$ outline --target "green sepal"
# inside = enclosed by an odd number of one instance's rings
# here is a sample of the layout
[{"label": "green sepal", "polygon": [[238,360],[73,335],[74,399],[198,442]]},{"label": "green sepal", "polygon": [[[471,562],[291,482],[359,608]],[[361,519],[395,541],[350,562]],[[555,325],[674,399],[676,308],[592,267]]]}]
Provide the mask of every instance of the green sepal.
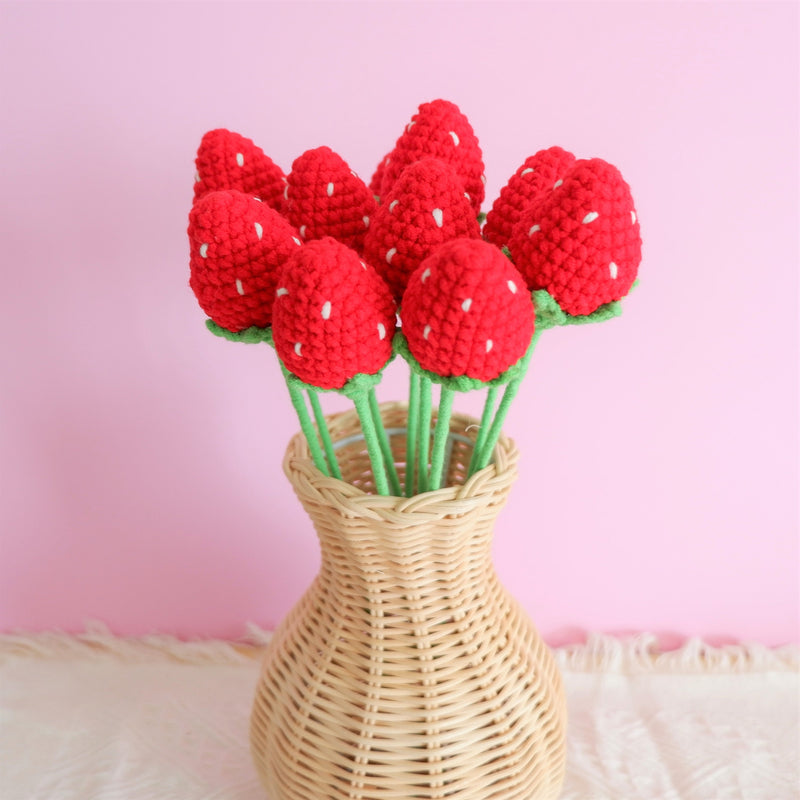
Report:
[{"label": "green sepal", "polygon": [[620,316],[622,312],[622,306],[621,301],[613,301],[600,306],[590,314],[584,315],[572,315],[562,310],[558,303],[546,289],[540,289],[532,292],[536,313],[536,328],[547,329],[560,326],[588,324],[602,322]]},{"label": "green sepal", "polygon": [[211,319],[206,319],[206,328],[214,335],[234,342],[255,343],[259,343],[264,342],[273,347],[273,334],[271,326],[263,328],[252,326],[245,329],[239,332],[234,332],[220,326]]},{"label": "green sepal", "polygon": [[518,378],[522,378],[527,370],[537,337],[534,335],[526,352],[518,361],[498,376],[490,381],[482,381],[465,376],[441,376],[422,367],[409,349],[406,337],[398,330],[393,340],[394,351],[405,359],[411,369],[421,376],[448,389],[461,392],[483,389],[487,387],[505,385]]},{"label": "green sepal", "polygon": [[383,367],[374,374],[358,373],[345,383],[342,387],[326,389],[314,386],[303,381],[287,369],[287,381],[304,390],[308,389],[318,392],[335,392],[352,399],[356,396],[367,396],[371,390],[380,383],[383,377],[383,372],[395,357],[394,351]]},{"label": "green sepal", "polygon": [[479,212],[477,216],[477,220],[480,226],[481,225],[486,221],[487,215],[485,212]]}]

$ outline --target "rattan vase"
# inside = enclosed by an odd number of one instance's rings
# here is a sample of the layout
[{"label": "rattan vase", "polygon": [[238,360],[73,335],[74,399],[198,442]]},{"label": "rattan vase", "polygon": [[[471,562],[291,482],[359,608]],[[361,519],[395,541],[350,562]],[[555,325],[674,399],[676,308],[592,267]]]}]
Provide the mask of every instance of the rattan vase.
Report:
[{"label": "rattan vase", "polygon": [[[290,443],[283,467],[318,533],[322,555],[321,570],[312,585],[276,631],[265,657],[251,717],[251,746],[258,772],[271,800],[399,800],[447,798],[453,800],[532,800],[558,797],[564,776],[566,711],[560,677],[550,653],[526,615],[497,580],[490,553],[494,520],[505,502],[516,473],[517,450],[511,441],[501,437],[492,464],[464,482],[471,449],[470,418],[453,415],[447,487],[408,499],[373,495],[371,470],[355,413],[333,416],[330,426],[344,481],[324,477],[313,465],[304,440],[298,435]],[[381,406],[397,463],[403,478],[405,408],[394,404]]]}]

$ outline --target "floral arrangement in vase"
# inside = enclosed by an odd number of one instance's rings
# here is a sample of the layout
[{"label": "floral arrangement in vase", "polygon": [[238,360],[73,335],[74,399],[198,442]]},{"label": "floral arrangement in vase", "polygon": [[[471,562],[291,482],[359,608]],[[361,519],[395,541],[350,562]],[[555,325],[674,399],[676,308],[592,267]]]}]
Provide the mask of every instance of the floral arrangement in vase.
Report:
[{"label": "floral arrangement in vase", "polygon": [[[559,326],[603,321],[620,314],[622,300],[636,282],[642,252],[639,223],[631,192],[618,169],[600,158],[579,159],[560,147],[548,147],[529,156],[507,182],[487,214],[482,214],[485,180],[482,152],[469,121],[453,103],[438,99],[421,105],[367,185],[336,152],[324,146],[301,153],[287,175],[251,140],[222,128],[204,134],[197,154],[193,205],[189,217],[191,286],[214,334],[239,342],[273,345],[313,461],[322,474],[342,477],[319,395],[333,390],[351,398],[357,411],[379,495],[409,496],[441,487],[450,419],[456,393],[483,389],[487,393],[468,474],[488,466],[503,424],[542,331]],[[404,482],[399,475],[374,391],[387,364],[399,354],[410,370]],[[433,423],[433,384],[439,386],[438,413]]]}]

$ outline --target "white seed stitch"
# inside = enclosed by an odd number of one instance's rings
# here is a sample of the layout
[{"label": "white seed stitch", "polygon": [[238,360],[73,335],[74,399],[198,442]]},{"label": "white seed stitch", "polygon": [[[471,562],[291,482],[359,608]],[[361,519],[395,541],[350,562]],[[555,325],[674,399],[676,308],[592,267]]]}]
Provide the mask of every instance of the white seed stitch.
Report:
[{"label": "white seed stitch", "polygon": [[493,342],[490,338],[486,342],[486,353],[490,352],[493,346]]},{"label": "white seed stitch", "polygon": [[618,274],[618,265],[612,261],[609,265],[609,272],[612,279],[616,279]]},{"label": "white seed stitch", "polygon": [[449,131],[449,134],[452,138],[455,146],[458,146],[460,143],[459,137],[455,131]]},{"label": "white seed stitch", "polygon": [[351,168],[350,173],[350,174],[357,178],[359,178],[358,177],[357,173],[353,170]]},{"label": "white seed stitch", "polygon": [[464,195],[467,200],[471,202],[471,198],[469,194],[470,193],[464,192]]},{"label": "white seed stitch", "polygon": [[464,312],[468,312],[470,309],[472,303],[472,299],[470,298],[466,298],[468,299],[464,300],[461,306]]},{"label": "white seed stitch", "polygon": [[195,182],[200,182],[201,180],[201,178],[199,174],[199,171],[195,171]]},{"label": "white seed stitch", "polygon": [[390,214],[391,212],[392,214],[394,207],[398,204],[399,200],[393,200],[389,205],[388,209]]},{"label": "white seed stitch", "polygon": [[257,196],[253,196],[253,200],[257,201],[258,202],[263,202],[262,198],[261,198]]},{"label": "white seed stitch", "polygon": [[302,225],[299,229],[300,236],[305,239],[306,233],[306,225]]},{"label": "white seed stitch", "polygon": [[510,280],[507,280],[507,285],[512,294],[515,294],[517,291],[517,287],[514,281]]},{"label": "white seed stitch", "polygon": [[330,318],[332,306],[330,301],[326,301],[322,306],[321,315],[324,320],[328,320]]},{"label": "white seed stitch", "polygon": [[362,267],[365,271],[367,270],[367,266],[364,261],[360,261],[360,263]]},{"label": "white seed stitch", "polygon": [[416,121],[414,119],[407,124],[406,129],[407,132],[411,130],[411,129],[415,124]]},{"label": "white seed stitch", "polygon": [[298,342],[297,341],[294,345],[294,350],[295,354],[299,357],[302,357],[301,349],[302,347],[302,343]]},{"label": "white seed stitch", "polygon": [[207,242],[200,245],[199,251],[200,255],[203,259],[207,257],[208,246]]},{"label": "white seed stitch", "polygon": [[384,166],[388,166],[391,161],[391,158],[387,156],[384,162]]},{"label": "white seed stitch", "polygon": [[593,211],[586,214],[582,221],[582,224],[588,224],[596,220],[599,216],[598,212]]},{"label": "white seed stitch", "polygon": [[289,189],[288,182],[284,189],[283,195],[285,200],[289,201],[288,200],[288,191]]},{"label": "white seed stitch", "polygon": [[381,340],[385,339],[386,335],[386,329],[383,323],[378,323],[377,327],[378,331],[379,337]]},{"label": "white seed stitch", "polygon": [[426,268],[423,272],[422,276],[421,277],[421,282],[424,283],[430,275],[431,274],[431,270],[430,268]]},{"label": "white seed stitch", "polygon": [[443,225],[443,210],[439,208],[436,208],[431,211],[437,226],[441,228]]},{"label": "white seed stitch", "polygon": [[365,215],[362,219],[364,224],[366,228],[368,228],[370,224],[370,217]]},{"label": "white seed stitch", "polygon": [[260,241],[262,238],[263,232],[263,228],[262,226],[259,222],[255,222],[254,225],[257,236]]},{"label": "white seed stitch", "polygon": [[242,153],[237,153],[236,156],[236,161],[238,166],[241,167],[244,165],[244,157]]},{"label": "white seed stitch", "polygon": [[534,168],[529,167],[524,169],[523,169],[520,174],[522,176],[534,172]]},{"label": "white seed stitch", "polygon": [[637,220],[637,218],[636,214],[634,210],[631,210],[631,218],[632,224],[635,224]]},{"label": "white seed stitch", "polygon": [[481,176],[481,180],[484,185],[486,185],[487,181],[485,174],[482,174]]},{"label": "white seed stitch", "polygon": [[334,183],[330,181],[327,185],[327,196],[330,197],[333,195],[334,191]]},{"label": "white seed stitch", "polygon": [[236,284],[236,288],[239,295],[244,295],[244,290],[243,285],[241,279],[236,279],[235,284]]},{"label": "white seed stitch", "polygon": [[302,244],[301,240],[296,237],[293,236],[292,238],[295,243],[299,246],[302,246]]},{"label": "white seed stitch", "polygon": [[288,294],[289,292],[287,288],[283,287],[277,289],[276,294],[277,297],[281,297]]},{"label": "white seed stitch", "polygon": [[431,327],[430,325],[426,325],[423,332],[423,337],[426,341],[431,331]]},{"label": "white seed stitch", "polygon": [[553,188],[554,190],[563,184],[563,180],[559,179],[554,185]]},{"label": "white seed stitch", "polygon": [[531,236],[535,233],[541,230],[540,226],[538,224],[534,224],[530,229],[528,235]]},{"label": "white seed stitch", "polygon": [[390,248],[386,254],[386,259],[387,263],[391,264],[392,259],[394,255],[395,255],[397,251],[396,248]]}]

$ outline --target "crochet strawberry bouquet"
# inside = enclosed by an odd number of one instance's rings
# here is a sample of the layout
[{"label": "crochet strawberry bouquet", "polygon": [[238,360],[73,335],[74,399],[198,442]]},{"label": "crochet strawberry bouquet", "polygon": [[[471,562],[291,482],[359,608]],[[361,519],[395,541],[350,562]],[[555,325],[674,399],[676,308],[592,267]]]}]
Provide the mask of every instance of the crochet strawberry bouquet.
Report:
[{"label": "crochet strawberry bouquet", "polygon": [[[221,128],[204,134],[197,154],[193,205],[189,217],[191,285],[213,334],[244,343],[266,342],[274,347],[314,463],[323,474],[342,477],[320,402],[320,392],[338,391],[354,401],[379,494],[411,495],[440,487],[455,393],[483,389],[487,394],[469,469],[470,474],[487,466],[540,334],[552,327],[606,320],[621,313],[620,301],[635,283],[641,256],[640,228],[629,187],[615,167],[599,158],[581,159],[556,146],[528,157],[504,186],[487,215],[481,214],[485,180],[481,149],[469,121],[452,102],[437,100],[421,105],[367,186],[340,156],[324,145],[299,155],[287,176],[253,141]],[[410,367],[405,485],[401,484],[374,390],[386,365],[399,353]],[[432,385],[439,385],[438,416],[433,424]]]}]

